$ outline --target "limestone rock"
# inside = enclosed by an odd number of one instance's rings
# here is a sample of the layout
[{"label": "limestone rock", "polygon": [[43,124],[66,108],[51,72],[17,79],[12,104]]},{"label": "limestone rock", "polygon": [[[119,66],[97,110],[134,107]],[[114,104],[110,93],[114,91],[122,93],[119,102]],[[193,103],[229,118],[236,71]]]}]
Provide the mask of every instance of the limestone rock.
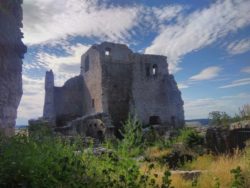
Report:
[{"label": "limestone rock", "polygon": [[23,34],[20,29],[22,26],[22,7],[21,9],[22,0],[1,0],[0,3],[0,130],[2,130],[5,135],[9,136],[14,134],[14,130],[15,122],[17,114],[17,110],[22,94],[22,59],[26,50],[26,46],[22,42]]}]

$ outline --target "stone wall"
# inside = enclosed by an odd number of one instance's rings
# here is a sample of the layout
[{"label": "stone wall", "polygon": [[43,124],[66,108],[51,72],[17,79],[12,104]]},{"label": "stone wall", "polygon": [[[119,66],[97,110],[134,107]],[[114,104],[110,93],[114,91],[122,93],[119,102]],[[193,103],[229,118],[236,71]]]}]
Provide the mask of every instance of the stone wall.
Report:
[{"label": "stone wall", "polygon": [[54,87],[54,99],[56,118],[56,124],[59,126],[63,126],[67,124],[67,122],[72,120],[83,115],[83,110],[82,112],[84,99],[83,95],[84,91],[83,84],[84,86],[84,84],[82,76],[78,76],[73,78],[72,78],[65,83],[63,87]]},{"label": "stone wall", "polygon": [[133,94],[133,105],[130,107],[135,110],[135,113],[141,121],[145,124],[150,124],[150,117],[155,117],[155,123],[159,124],[163,123],[164,124],[169,122],[169,117],[172,111],[169,109],[168,98],[169,97],[166,92],[166,82],[165,75],[169,76],[168,75],[166,58],[162,56],[146,55],[137,55],[137,56],[133,65],[133,86],[132,90]]},{"label": "stone wall", "polygon": [[82,96],[84,99],[83,111],[83,115],[87,114],[91,114],[97,112],[103,112],[103,104],[102,77],[102,71],[100,59],[100,53],[94,48],[96,47],[92,47],[82,56],[81,61],[81,75],[83,76],[84,82],[84,92]]},{"label": "stone wall", "polygon": [[20,29],[22,26],[22,10],[21,6],[22,2],[21,0],[1,0],[0,3],[0,67],[0,129],[7,135],[14,135],[14,130],[15,122],[17,115],[17,110],[22,94],[22,59],[26,50],[26,48],[22,42],[23,35]]},{"label": "stone wall", "polygon": [[211,151],[216,154],[233,152],[236,148],[241,149],[243,149],[246,145],[246,141],[250,139],[250,127],[247,126],[243,127],[232,129],[220,127],[210,127],[207,129],[206,136],[206,147]]}]

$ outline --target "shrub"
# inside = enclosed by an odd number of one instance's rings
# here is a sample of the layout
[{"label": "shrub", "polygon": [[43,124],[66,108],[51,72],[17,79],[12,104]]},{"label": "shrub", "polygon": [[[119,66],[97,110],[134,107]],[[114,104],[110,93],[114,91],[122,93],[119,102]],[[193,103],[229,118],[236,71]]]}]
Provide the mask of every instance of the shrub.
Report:
[{"label": "shrub", "polygon": [[233,174],[233,178],[234,176],[233,181],[231,187],[234,188],[239,188],[244,187],[244,184],[245,180],[243,174],[242,176],[242,171],[240,167],[239,166],[236,168],[231,170],[230,173]]},{"label": "shrub", "polygon": [[211,112],[209,114],[209,124],[215,126],[222,126],[227,127],[230,125],[228,124],[232,122],[232,121],[231,117],[225,112],[215,111]]},{"label": "shrub", "polygon": [[204,140],[203,136],[199,135],[194,129],[190,128],[183,128],[185,129],[181,129],[180,132],[179,136],[177,137],[177,141],[180,142],[181,142],[187,147],[193,149],[198,146],[203,145],[204,141]]},{"label": "shrub", "polygon": [[[115,187],[125,188],[129,187],[133,188],[148,187],[159,187],[154,177],[149,178],[149,172],[141,173],[135,160],[124,155],[121,156],[119,151],[106,152],[97,156],[93,153],[92,148],[84,149],[82,146],[81,141],[73,141],[56,137],[43,137],[36,139],[22,135],[18,135],[11,138],[0,138],[0,187],[94,187],[98,188],[105,187]],[[132,147],[137,146],[133,141]]]},{"label": "shrub", "polygon": [[121,135],[122,135],[123,139],[118,141],[118,150],[121,155],[126,156],[136,156],[142,153],[144,145],[143,140],[142,130],[142,126],[140,122],[138,122],[136,118],[132,118],[130,115],[129,117],[125,123],[124,122],[123,130],[120,131]]}]

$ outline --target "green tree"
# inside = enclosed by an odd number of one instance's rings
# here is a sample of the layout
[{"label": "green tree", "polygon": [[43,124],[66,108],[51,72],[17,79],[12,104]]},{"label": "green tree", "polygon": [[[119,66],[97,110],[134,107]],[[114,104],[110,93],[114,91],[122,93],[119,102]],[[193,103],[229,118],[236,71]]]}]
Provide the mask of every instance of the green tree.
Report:
[{"label": "green tree", "polygon": [[209,120],[210,120],[209,124],[215,126],[228,126],[231,121],[231,117],[225,112],[217,111],[213,111],[209,113]]},{"label": "green tree", "polygon": [[119,141],[118,145],[120,154],[125,155],[135,156],[139,154],[142,151],[143,147],[143,141],[142,126],[140,122],[134,117],[129,116],[129,117],[126,121],[123,126],[123,130],[120,131],[120,132],[123,137],[123,139]]}]

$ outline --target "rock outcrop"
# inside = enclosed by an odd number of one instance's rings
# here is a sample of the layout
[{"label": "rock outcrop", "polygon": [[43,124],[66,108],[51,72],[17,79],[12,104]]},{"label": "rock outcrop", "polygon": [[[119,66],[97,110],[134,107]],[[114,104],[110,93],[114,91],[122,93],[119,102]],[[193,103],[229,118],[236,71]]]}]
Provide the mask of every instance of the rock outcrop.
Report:
[{"label": "rock outcrop", "polygon": [[14,130],[15,122],[17,114],[17,110],[22,94],[22,59],[26,50],[26,46],[22,42],[23,34],[20,29],[22,26],[22,7],[21,9],[22,0],[1,0],[0,3],[0,128],[3,133],[8,136],[14,134]]},{"label": "rock outcrop", "polygon": [[206,138],[206,143],[207,149],[214,153],[218,154],[223,153],[228,153],[233,152],[236,148],[241,149],[243,149],[246,145],[246,141],[250,139],[250,128],[249,121],[239,121],[239,122],[231,124],[230,126],[226,128],[220,127],[211,127],[207,129],[206,135],[205,140]]}]

